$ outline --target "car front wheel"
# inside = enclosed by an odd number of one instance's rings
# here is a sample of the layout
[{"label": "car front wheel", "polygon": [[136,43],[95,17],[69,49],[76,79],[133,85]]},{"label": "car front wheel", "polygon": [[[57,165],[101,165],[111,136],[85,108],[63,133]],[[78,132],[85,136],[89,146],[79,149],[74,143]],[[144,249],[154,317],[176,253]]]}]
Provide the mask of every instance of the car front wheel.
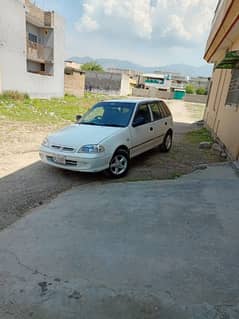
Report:
[{"label": "car front wheel", "polygon": [[124,176],[128,172],[129,166],[129,157],[128,152],[122,149],[120,149],[116,151],[111,160],[110,163],[108,171],[109,175],[114,178],[119,178]]}]

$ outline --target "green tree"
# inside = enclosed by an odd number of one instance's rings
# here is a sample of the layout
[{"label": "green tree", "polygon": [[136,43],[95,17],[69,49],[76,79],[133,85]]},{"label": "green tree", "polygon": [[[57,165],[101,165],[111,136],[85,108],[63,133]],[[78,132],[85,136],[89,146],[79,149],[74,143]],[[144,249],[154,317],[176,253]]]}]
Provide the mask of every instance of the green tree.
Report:
[{"label": "green tree", "polygon": [[86,63],[81,66],[81,70],[84,71],[97,71],[101,72],[103,71],[103,67],[99,64],[95,62],[89,62],[87,63]]},{"label": "green tree", "polygon": [[196,89],[196,94],[201,95],[206,95],[207,93],[206,89],[202,87],[200,87]]},{"label": "green tree", "polygon": [[195,88],[192,84],[188,84],[185,89],[186,89],[186,93],[189,94],[194,94],[195,92]]}]

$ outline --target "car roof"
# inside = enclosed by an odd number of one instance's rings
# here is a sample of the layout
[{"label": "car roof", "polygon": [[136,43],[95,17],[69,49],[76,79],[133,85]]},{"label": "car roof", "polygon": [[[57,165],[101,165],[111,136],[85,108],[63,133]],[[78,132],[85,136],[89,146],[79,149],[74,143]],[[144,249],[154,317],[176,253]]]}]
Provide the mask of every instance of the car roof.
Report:
[{"label": "car roof", "polygon": [[136,103],[145,102],[162,101],[161,99],[155,98],[134,98],[122,99],[118,98],[120,99],[104,100],[104,102],[117,102],[130,103],[134,103],[134,104]]}]

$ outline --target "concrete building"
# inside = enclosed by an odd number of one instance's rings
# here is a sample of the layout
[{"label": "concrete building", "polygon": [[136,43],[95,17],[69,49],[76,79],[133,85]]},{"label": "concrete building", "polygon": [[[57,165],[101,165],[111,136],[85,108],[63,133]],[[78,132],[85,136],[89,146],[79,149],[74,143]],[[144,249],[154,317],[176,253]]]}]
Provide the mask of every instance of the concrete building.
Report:
[{"label": "concrete building", "polygon": [[131,77],[136,77],[142,74],[143,73],[136,70],[128,69],[116,68],[110,67],[112,68],[107,68],[107,71],[111,73],[115,73],[126,74]]},{"label": "concrete building", "polygon": [[189,81],[190,77],[182,74],[180,73],[168,71],[162,71],[158,70],[160,71],[155,71],[155,74],[160,74],[165,76],[166,78],[171,80],[171,91],[173,91],[176,89],[185,89],[185,88]]},{"label": "concrete building", "polygon": [[66,60],[64,64],[66,66],[64,67],[69,67],[77,70],[81,70],[81,68],[82,64],[75,62],[71,60]]},{"label": "concrete building", "polygon": [[142,79],[141,81],[144,87],[144,88],[148,89],[151,88],[155,88],[159,90],[168,91],[170,91],[171,83],[171,78],[169,75],[152,73],[153,74],[149,73],[148,74],[144,74],[142,75]]},{"label": "concrete building", "polygon": [[27,93],[32,97],[46,98],[55,97],[60,97],[64,95],[64,20],[53,12],[45,12],[31,3],[29,0],[0,0],[0,84],[0,91],[15,90],[21,92]]},{"label": "concrete building", "polygon": [[211,31],[207,42],[205,55],[204,57],[207,62],[215,64],[211,82],[208,101],[204,117],[206,125],[211,129],[214,134],[225,146],[234,159],[239,159],[239,13],[239,1],[235,0],[220,0],[218,4],[212,24]]},{"label": "concrete building", "polygon": [[98,93],[112,95],[126,96],[132,94],[131,80],[129,76],[128,75],[123,73],[99,72],[91,71],[87,71],[85,74],[86,78],[85,83],[85,87],[87,91],[90,91],[94,93]]}]

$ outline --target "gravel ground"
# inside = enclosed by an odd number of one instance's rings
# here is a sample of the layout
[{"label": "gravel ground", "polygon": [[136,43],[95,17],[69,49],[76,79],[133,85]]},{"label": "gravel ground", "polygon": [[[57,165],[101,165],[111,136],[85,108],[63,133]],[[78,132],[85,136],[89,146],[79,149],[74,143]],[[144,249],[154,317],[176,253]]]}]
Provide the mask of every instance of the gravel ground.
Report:
[{"label": "gravel ground", "polygon": [[[71,172],[49,167],[39,162],[38,151],[38,147],[45,136],[49,133],[57,129],[57,126],[36,125],[31,123],[14,122],[10,122],[2,120],[0,123],[0,142],[1,152],[0,175],[0,230],[14,222],[32,208],[40,205],[60,193],[75,186],[88,184],[96,181],[104,183],[109,182],[103,174],[87,174]],[[203,106],[197,105],[189,105],[179,102],[169,102],[169,104],[174,116],[175,124],[175,134],[174,145],[170,153],[166,154],[161,153],[156,149],[149,152],[133,160],[131,164],[131,169],[127,177],[123,179],[129,181],[153,179],[162,179],[175,178],[183,174],[190,173],[196,165],[203,163],[212,163],[220,161],[219,156],[212,151],[203,151],[199,149],[197,144],[190,143],[185,137],[185,133],[197,128],[192,123],[202,118],[203,110]]]}]

